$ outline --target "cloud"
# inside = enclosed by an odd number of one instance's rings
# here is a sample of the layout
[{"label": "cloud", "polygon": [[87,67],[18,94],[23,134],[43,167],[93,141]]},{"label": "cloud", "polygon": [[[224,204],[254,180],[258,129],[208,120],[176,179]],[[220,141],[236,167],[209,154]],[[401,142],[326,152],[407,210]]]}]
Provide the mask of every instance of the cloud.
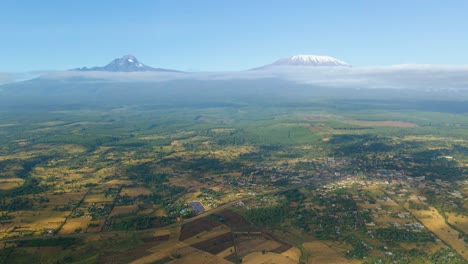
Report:
[{"label": "cloud", "polygon": [[56,72],[49,72],[41,76],[41,78],[48,79],[57,79],[74,78],[95,79],[103,81],[135,82],[142,81],[154,82],[157,81],[165,81],[184,78],[184,73],[170,72],[116,72],[94,71],[58,71]]},{"label": "cloud", "polygon": [[364,88],[383,88],[406,89],[424,89],[428,90],[439,89],[468,89],[468,66],[442,66],[420,65],[394,65],[396,66],[367,67],[347,68],[343,67],[335,68],[297,68],[291,69],[291,67],[279,69],[271,69],[283,78],[300,82],[324,86],[341,87]]},{"label": "cloud", "polygon": [[37,77],[41,75],[42,74],[33,72],[35,73],[30,72],[32,73],[0,73],[0,85],[12,82],[22,81],[32,79]]},{"label": "cloud", "polygon": [[67,78],[81,78],[98,79],[104,81],[135,82],[157,82],[175,80],[219,80],[242,79],[255,79],[276,78],[314,85],[330,87],[351,88],[376,88],[440,90],[450,89],[455,90],[468,90],[468,65],[464,66],[407,65],[395,65],[391,66],[365,67],[306,67],[296,66],[272,67],[267,69],[246,71],[228,72],[194,72],[184,73],[162,72],[133,72],[129,73],[101,72],[80,72],[76,71],[56,72],[49,72],[40,78],[58,79]]},{"label": "cloud", "polygon": [[0,84],[6,83],[11,81],[14,80],[15,76],[14,74],[6,73],[0,73]]}]

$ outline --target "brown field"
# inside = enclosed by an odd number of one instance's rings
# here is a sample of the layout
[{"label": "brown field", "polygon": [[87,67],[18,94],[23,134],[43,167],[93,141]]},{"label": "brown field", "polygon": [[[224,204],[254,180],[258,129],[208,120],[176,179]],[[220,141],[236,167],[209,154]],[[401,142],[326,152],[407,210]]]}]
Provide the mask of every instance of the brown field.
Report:
[{"label": "brown field", "polygon": [[254,229],[252,225],[242,216],[230,210],[225,210],[223,211],[214,215],[219,216],[220,216],[224,218],[223,224],[227,225],[229,227],[235,231],[249,231]]},{"label": "brown field", "polygon": [[[187,246],[184,242],[180,242],[176,240],[170,240],[166,242],[158,245],[150,249],[147,250],[151,252],[153,252],[148,255],[142,257],[131,262],[129,263],[139,264],[148,263],[152,263],[157,261],[161,259],[167,258],[167,256],[170,256],[173,252],[177,252],[179,250],[187,247]],[[212,254],[206,253],[207,254],[211,255]],[[183,258],[185,257],[184,255]]]},{"label": "brown field", "polygon": [[134,197],[140,195],[149,195],[152,193],[148,188],[144,187],[140,186],[142,187],[123,188],[120,193],[120,195],[127,195],[131,197]]},{"label": "brown field", "polygon": [[183,241],[185,243],[189,245],[215,237],[224,234],[231,232],[231,231],[228,227],[224,225],[220,225],[211,229],[208,231],[204,231]]},{"label": "brown field", "polygon": [[199,219],[198,219],[182,225],[181,230],[181,234],[179,238],[180,241],[183,241],[202,232],[211,230],[213,228],[221,225],[221,223],[217,221],[210,217],[204,217]]},{"label": "brown field", "polygon": [[448,244],[456,251],[467,260],[468,258],[468,246],[463,240],[458,238],[459,232],[453,229],[445,223],[443,216],[441,216],[435,208],[431,207],[430,206],[430,210],[410,210],[411,212],[417,219],[442,240]]},{"label": "brown field", "polygon": [[187,239],[183,241],[185,244],[190,245],[198,243],[202,241],[216,237],[230,232],[232,231],[229,228],[224,225],[220,225],[220,226],[214,228],[209,231],[205,231],[198,234],[197,235]]},{"label": "brown field", "polygon": [[221,252],[230,247],[234,246],[233,240],[232,233],[226,233],[206,240],[192,245],[192,247],[208,252],[212,254],[217,254]]},{"label": "brown field", "polygon": [[160,230],[156,230],[153,235],[154,237],[158,237],[162,236],[171,235],[171,230],[167,229],[158,229]]},{"label": "brown field", "polygon": [[113,216],[121,214],[125,214],[134,213],[138,210],[138,206],[135,204],[133,205],[115,206],[112,211],[109,215],[109,216]]},{"label": "brown field", "polygon": [[79,201],[86,195],[87,189],[81,189],[80,191],[74,192],[69,192],[58,194],[47,194],[45,195],[49,201],[46,205],[51,207],[55,206],[66,205],[70,202],[74,204],[75,204]]},{"label": "brown field", "polygon": [[151,252],[147,250],[165,242],[169,239],[169,235],[165,236],[155,237],[144,239],[144,244],[124,251],[122,252],[118,251],[110,252],[106,252],[100,256],[98,262],[103,263],[122,264],[131,262],[147,255],[151,254]]},{"label": "brown field", "polygon": [[277,241],[264,239],[263,237],[258,237],[260,238],[250,238],[236,239],[236,243],[237,251],[239,256],[243,256],[256,251],[260,252],[264,250],[268,252],[274,251],[275,249],[279,248],[283,245]]}]

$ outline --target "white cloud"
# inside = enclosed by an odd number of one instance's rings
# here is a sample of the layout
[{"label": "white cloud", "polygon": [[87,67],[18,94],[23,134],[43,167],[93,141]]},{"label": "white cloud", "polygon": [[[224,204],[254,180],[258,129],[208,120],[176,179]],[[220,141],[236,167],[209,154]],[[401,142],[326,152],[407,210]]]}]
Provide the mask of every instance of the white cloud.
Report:
[{"label": "white cloud", "polygon": [[11,82],[14,82],[27,80],[35,78],[41,75],[41,73],[32,72],[30,73],[0,73],[0,85],[3,84]]},{"label": "white cloud", "polygon": [[14,74],[6,73],[0,73],[0,84],[6,83],[11,81],[14,80],[14,76],[15,76]]},{"label": "white cloud", "polygon": [[135,81],[154,82],[184,79],[205,80],[253,79],[272,78],[277,78],[316,85],[334,87],[367,88],[423,89],[427,90],[442,89],[468,90],[468,65],[464,66],[406,65],[395,65],[391,66],[365,67],[350,68],[346,67],[307,67],[293,66],[277,67],[261,70],[229,72],[198,72],[184,73],[162,72],[133,72],[129,73],[101,72],[80,72],[76,71],[56,72],[51,72],[41,77],[56,79],[76,77],[90,78],[113,81],[131,82]]}]

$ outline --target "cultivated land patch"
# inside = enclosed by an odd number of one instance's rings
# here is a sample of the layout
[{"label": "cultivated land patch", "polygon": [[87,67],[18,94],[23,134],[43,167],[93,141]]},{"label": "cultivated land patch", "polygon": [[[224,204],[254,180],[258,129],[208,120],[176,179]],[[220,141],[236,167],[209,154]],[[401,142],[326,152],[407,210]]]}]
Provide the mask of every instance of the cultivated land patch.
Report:
[{"label": "cultivated land patch", "polygon": [[252,252],[259,251],[271,252],[278,253],[273,251],[283,246],[282,244],[276,241],[272,240],[266,239],[261,235],[256,238],[255,236],[244,236],[235,238],[237,251],[239,256],[244,256]]},{"label": "cultivated land patch", "polygon": [[461,230],[466,234],[468,233],[468,216],[463,215],[454,213],[444,213],[446,214],[448,218],[448,222],[452,225]]},{"label": "cultivated land patch", "polygon": [[227,261],[222,258],[212,254],[189,247],[178,251],[181,255],[181,259],[176,259],[170,262],[172,264],[191,264],[195,263],[214,264],[232,264],[232,262]]},{"label": "cultivated land patch", "polygon": [[169,240],[169,235],[165,236],[153,237],[143,239],[143,244],[127,250],[123,251],[106,251],[103,255],[102,253],[99,259],[99,263],[103,263],[122,264],[131,262],[152,253],[148,250],[165,242]]},{"label": "cultivated land patch", "polygon": [[206,240],[198,243],[192,244],[192,246],[200,250],[202,250],[208,252],[212,254],[217,254],[233,246],[234,246],[233,236],[231,232],[228,233],[224,234],[223,234]]},{"label": "cultivated land patch", "polygon": [[274,263],[283,264],[297,264],[298,262],[292,259],[287,257],[280,254],[269,252],[264,253],[260,252],[254,252],[249,254],[242,258],[242,263],[259,264],[270,264]]},{"label": "cultivated land patch", "polygon": [[181,241],[183,241],[200,233],[206,231],[208,231],[216,227],[221,225],[221,223],[210,217],[204,217],[199,219],[198,219],[182,225],[181,229],[181,233],[179,239]]},{"label": "cultivated land patch", "polygon": [[309,257],[308,256],[307,263],[315,263],[353,263],[355,262],[344,257],[343,253],[335,250],[328,246],[324,243],[320,241],[315,241],[309,242],[303,244],[304,249]]},{"label": "cultivated land patch", "polygon": [[127,195],[131,197],[139,196],[140,195],[149,195],[152,193],[148,188],[144,187],[133,187],[129,188],[123,188],[120,193],[120,195]]},{"label": "cultivated land patch", "polygon": [[68,219],[64,225],[60,228],[59,234],[70,234],[75,233],[86,232],[88,226],[91,221],[91,219],[86,217],[81,217],[79,218],[72,218]]},{"label": "cultivated land patch", "polygon": [[255,230],[251,223],[246,220],[243,216],[231,210],[225,210],[223,211],[215,214],[215,216],[218,216],[220,220],[224,224],[228,226],[230,228],[235,231],[250,231]]},{"label": "cultivated land patch", "polygon": [[282,255],[298,263],[299,263],[300,259],[302,255],[302,253],[299,248],[293,247],[292,247],[286,251],[280,254]]},{"label": "cultivated land patch", "polygon": [[0,178],[0,190],[7,190],[17,188],[24,184],[24,180],[20,178],[10,178],[4,179]]},{"label": "cultivated land patch", "polygon": [[453,229],[445,223],[445,220],[434,207],[430,207],[430,210],[411,210],[411,212],[418,220],[438,237],[453,248],[459,254],[468,261],[468,245],[459,236],[459,232]]}]

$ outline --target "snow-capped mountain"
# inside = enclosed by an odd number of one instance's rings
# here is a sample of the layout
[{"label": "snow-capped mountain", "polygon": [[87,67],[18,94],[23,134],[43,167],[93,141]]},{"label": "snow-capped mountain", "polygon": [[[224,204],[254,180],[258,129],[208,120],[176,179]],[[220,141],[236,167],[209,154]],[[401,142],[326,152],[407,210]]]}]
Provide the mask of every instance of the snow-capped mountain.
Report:
[{"label": "snow-capped mountain", "polygon": [[350,65],[342,61],[335,58],[329,56],[313,55],[297,55],[290,57],[280,59],[270,64],[256,69],[262,69],[269,68],[277,66],[328,66],[326,67],[333,66],[339,66],[350,67]]},{"label": "snow-capped mountain", "polygon": [[155,71],[174,72],[178,72],[175,70],[166,69],[158,68],[153,68],[146,65],[138,61],[138,59],[132,55],[127,55],[120,58],[115,59],[105,66],[101,67],[95,67],[89,68],[85,67],[74,69],[72,70],[79,71],[100,71],[121,72],[126,72]]}]

